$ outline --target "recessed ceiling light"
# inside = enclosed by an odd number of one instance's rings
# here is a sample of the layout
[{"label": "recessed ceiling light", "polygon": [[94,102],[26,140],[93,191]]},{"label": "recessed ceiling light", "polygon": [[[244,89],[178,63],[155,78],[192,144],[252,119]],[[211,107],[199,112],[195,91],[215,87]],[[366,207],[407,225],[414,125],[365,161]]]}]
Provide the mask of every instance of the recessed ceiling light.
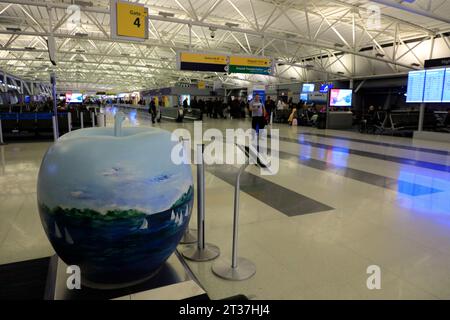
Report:
[{"label": "recessed ceiling light", "polygon": [[158,15],[168,18],[166,17],[173,17],[176,15],[173,13],[160,11],[159,13],[158,11]]},{"label": "recessed ceiling light", "polygon": [[83,1],[79,0],[75,0],[74,3],[75,4],[81,6],[88,7],[92,7],[93,5],[93,3],[91,2]]},{"label": "recessed ceiling light", "polygon": [[239,27],[239,24],[227,22],[228,23],[225,23],[226,26],[231,28],[235,28]]}]

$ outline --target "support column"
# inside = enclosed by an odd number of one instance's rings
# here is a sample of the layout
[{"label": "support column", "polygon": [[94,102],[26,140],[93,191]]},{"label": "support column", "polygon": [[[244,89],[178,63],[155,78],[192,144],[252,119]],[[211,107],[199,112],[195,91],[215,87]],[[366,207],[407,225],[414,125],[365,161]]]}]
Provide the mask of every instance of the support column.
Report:
[{"label": "support column", "polygon": [[424,103],[423,102],[420,106],[419,123],[418,131],[420,132],[424,131],[423,130],[424,117],[426,104]]}]

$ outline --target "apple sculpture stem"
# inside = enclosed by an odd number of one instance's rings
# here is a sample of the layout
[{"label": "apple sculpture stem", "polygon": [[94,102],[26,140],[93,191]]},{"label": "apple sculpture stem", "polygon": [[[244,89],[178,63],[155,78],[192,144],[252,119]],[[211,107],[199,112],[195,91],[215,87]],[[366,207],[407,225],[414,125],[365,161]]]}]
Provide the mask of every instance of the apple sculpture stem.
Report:
[{"label": "apple sculpture stem", "polygon": [[114,131],[114,135],[117,137],[122,136],[122,124],[125,119],[125,114],[122,112],[118,112],[115,116]]}]

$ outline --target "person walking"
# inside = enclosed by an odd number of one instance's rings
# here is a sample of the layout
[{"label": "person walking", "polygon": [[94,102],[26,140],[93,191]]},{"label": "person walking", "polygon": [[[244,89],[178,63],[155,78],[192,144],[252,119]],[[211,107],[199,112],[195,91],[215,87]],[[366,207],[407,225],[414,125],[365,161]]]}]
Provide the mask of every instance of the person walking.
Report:
[{"label": "person walking", "polygon": [[154,124],[156,119],[156,107],[155,98],[153,98],[155,97],[151,98],[149,109],[149,113],[151,114],[152,123]]},{"label": "person walking", "polygon": [[252,127],[256,132],[258,135],[260,130],[264,129],[265,125],[265,121],[264,116],[265,109],[263,104],[260,100],[260,97],[257,93],[254,97],[254,98],[250,104],[250,108],[252,119]]},{"label": "person walking", "polygon": [[198,107],[200,111],[200,120],[204,119],[203,118],[203,115],[205,111],[205,103],[201,97],[198,101]]},{"label": "person walking", "polygon": [[272,114],[276,108],[275,101],[270,98],[272,97],[268,96],[267,99],[265,107],[266,109],[268,120],[267,122],[268,124],[272,124]]}]

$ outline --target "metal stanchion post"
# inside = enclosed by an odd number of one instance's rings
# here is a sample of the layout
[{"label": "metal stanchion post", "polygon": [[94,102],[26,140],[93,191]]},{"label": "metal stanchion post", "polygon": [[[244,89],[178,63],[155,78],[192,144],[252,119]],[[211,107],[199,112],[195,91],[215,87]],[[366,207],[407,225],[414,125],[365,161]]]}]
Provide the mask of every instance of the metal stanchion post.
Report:
[{"label": "metal stanchion post", "polygon": [[[192,244],[197,242],[197,240],[196,236],[192,233],[190,228],[188,226],[180,242],[180,244]],[[188,139],[182,139],[183,147],[183,152],[185,157],[185,161],[186,163],[190,163],[190,143]]]},{"label": "metal stanchion post", "polygon": [[4,148],[6,148],[2,146],[0,147],[1,157],[1,165],[2,169],[1,174],[4,175],[5,173],[5,165],[6,167],[5,158]]},{"label": "metal stanchion post", "polygon": [[232,257],[231,266],[229,261],[222,259],[213,264],[212,269],[213,273],[222,278],[228,280],[233,280],[237,281],[249,279],[251,277],[256,273],[256,267],[253,262],[245,258],[238,257],[238,235],[240,192],[240,177],[249,164],[246,160],[246,163],[240,167],[235,183],[234,202],[233,236],[232,245]]},{"label": "metal stanchion post", "polygon": [[71,132],[72,128],[72,119],[70,111],[69,111],[67,115],[68,121],[68,131]]},{"label": "metal stanchion post", "polygon": [[2,126],[2,122],[0,118],[0,145],[4,145],[5,144],[3,138]]},{"label": "metal stanchion post", "polygon": [[57,108],[57,104],[56,97],[57,99],[56,88],[56,76],[53,72],[51,75],[52,92],[53,106],[53,115],[55,116],[55,120],[53,124],[54,136],[56,137],[55,140],[56,141],[59,137],[59,130],[58,121],[57,114],[58,116]]},{"label": "metal stanchion post", "polygon": [[58,138],[57,134],[57,130],[56,123],[57,123],[56,116],[53,115],[52,117],[53,133],[54,137],[54,141],[56,142]]},{"label": "metal stanchion post", "polygon": [[84,128],[84,117],[83,112],[80,112],[80,118],[81,128]]},{"label": "metal stanchion post", "polygon": [[205,204],[205,179],[204,170],[203,151],[204,145],[197,145],[197,160],[199,163],[197,166],[197,212],[198,210],[197,223],[198,227],[197,232],[197,246],[192,245],[182,252],[182,254],[186,259],[199,262],[212,260],[218,257],[220,253],[219,247],[205,242],[205,212],[204,208]]},{"label": "metal stanchion post", "polygon": [[106,117],[106,113],[103,114],[104,120],[104,127],[108,126],[106,124],[107,118]]},{"label": "metal stanchion post", "polygon": [[95,127],[95,113],[93,112],[91,112],[91,117],[92,127]]}]

